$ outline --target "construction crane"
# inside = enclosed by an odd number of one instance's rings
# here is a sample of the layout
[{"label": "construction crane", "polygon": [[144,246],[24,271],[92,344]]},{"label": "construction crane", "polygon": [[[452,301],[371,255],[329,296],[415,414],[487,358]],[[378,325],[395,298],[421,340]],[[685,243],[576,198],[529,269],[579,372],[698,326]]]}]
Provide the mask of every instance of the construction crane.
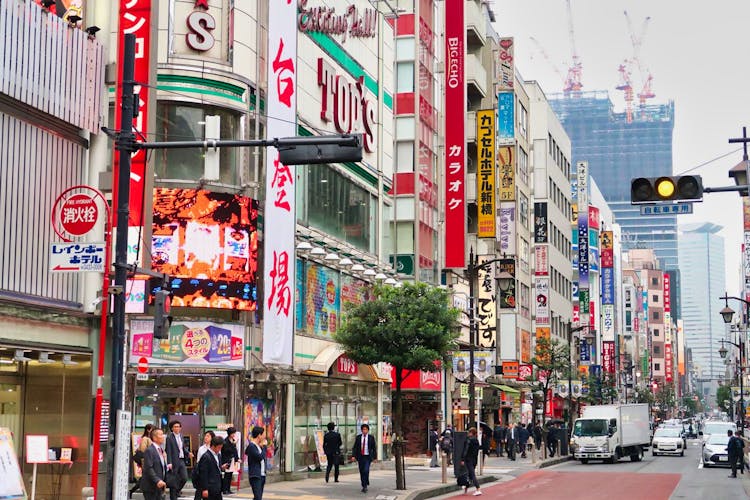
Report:
[{"label": "construction crane", "polygon": [[618,90],[622,90],[624,93],[624,98],[625,102],[627,123],[632,123],[633,117],[632,107],[633,97],[633,89],[631,79],[631,73],[628,67],[630,62],[626,60],[619,66],[618,71],[620,74],[620,82],[616,88]]},{"label": "construction crane", "polygon": [[[635,30],[630,16],[627,11],[623,11],[626,19],[633,50],[631,61],[637,68],[642,86],[641,90],[637,95],[641,110],[645,107],[647,99],[655,98],[655,94],[652,89],[653,77],[648,71],[644,71],[640,55],[641,50],[650,20],[650,16],[645,17],[638,33]],[[630,92],[625,91],[626,105],[626,110],[629,106],[631,110],[631,119],[628,120],[629,124],[632,120],[632,107],[633,93],[631,87]]]},{"label": "construction crane", "polygon": [[564,89],[565,92],[577,92],[581,90],[583,86],[582,81],[582,64],[576,48],[574,27],[572,11],[571,0],[566,0],[566,6],[568,21],[568,27],[569,39],[571,46],[571,64],[569,67]]}]

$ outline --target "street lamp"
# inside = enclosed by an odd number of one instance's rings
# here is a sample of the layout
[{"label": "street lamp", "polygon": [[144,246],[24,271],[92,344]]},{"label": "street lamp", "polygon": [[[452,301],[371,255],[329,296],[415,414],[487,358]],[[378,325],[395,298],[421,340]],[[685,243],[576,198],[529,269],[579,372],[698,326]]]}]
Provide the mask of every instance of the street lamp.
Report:
[{"label": "street lamp", "polygon": [[[480,270],[487,270],[490,265],[503,260],[498,258],[485,261],[479,264],[472,248],[470,250],[468,265],[466,269],[466,276],[469,283],[469,361],[470,368],[469,373],[469,424],[474,418],[478,422],[480,419],[475,414],[475,405],[476,407],[475,392],[474,355],[476,343],[478,336],[478,327],[476,323],[476,309],[475,284],[478,279],[478,274]],[[504,272],[498,276],[499,280],[498,285],[501,290],[508,290],[511,286],[512,282],[515,278],[510,273]]]},{"label": "street lamp", "polygon": [[[722,346],[718,352],[722,359],[725,359],[728,351],[725,347],[725,342],[730,344],[738,348],[740,352],[740,368],[739,372],[740,386],[740,429],[744,431],[745,410],[743,385],[745,361],[745,350],[742,335],[740,333],[740,342],[736,343],[729,341],[721,340]],[[750,302],[739,297],[727,296],[726,291],[724,296],[719,298],[725,300],[725,307],[719,312],[727,325],[731,323],[735,312],[728,305],[728,299],[738,300],[745,305],[745,314],[742,322],[746,324],[750,318]]]}]

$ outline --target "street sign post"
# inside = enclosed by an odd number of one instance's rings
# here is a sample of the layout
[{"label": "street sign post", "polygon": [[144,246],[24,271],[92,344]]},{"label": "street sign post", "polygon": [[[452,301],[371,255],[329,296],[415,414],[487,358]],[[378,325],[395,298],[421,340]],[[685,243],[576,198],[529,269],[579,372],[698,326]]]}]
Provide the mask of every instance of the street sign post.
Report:
[{"label": "street sign post", "polygon": [[679,203],[668,203],[649,205],[640,205],[640,215],[668,215],[691,214],[693,213],[693,202],[681,202]]},{"label": "street sign post", "polygon": [[56,242],[51,244],[50,251],[50,271],[55,272],[96,272],[101,273],[105,272],[105,254],[106,246],[104,242],[88,243],[68,243]]}]

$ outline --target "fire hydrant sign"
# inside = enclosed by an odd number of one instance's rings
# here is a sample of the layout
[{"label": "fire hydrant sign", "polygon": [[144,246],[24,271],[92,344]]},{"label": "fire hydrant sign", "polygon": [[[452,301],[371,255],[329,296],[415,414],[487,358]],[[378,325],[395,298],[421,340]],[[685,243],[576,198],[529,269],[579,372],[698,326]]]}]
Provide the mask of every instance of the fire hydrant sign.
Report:
[{"label": "fire hydrant sign", "polygon": [[50,270],[53,272],[99,272],[101,273],[105,271],[105,243],[101,242],[89,243],[90,242],[70,243],[55,242],[51,244],[50,257]]}]

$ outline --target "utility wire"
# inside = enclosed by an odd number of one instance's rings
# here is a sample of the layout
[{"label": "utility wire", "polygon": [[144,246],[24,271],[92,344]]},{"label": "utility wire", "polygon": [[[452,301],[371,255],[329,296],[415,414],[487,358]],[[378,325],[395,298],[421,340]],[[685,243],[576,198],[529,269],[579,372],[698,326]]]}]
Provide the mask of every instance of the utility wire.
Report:
[{"label": "utility wire", "polygon": [[724,154],[699,164],[691,168],[674,175],[679,176],[677,175],[682,175],[687,174],[697,169],[719,160],[736,153],[742,150],[742,148],[738,148],[728,152]]}]

